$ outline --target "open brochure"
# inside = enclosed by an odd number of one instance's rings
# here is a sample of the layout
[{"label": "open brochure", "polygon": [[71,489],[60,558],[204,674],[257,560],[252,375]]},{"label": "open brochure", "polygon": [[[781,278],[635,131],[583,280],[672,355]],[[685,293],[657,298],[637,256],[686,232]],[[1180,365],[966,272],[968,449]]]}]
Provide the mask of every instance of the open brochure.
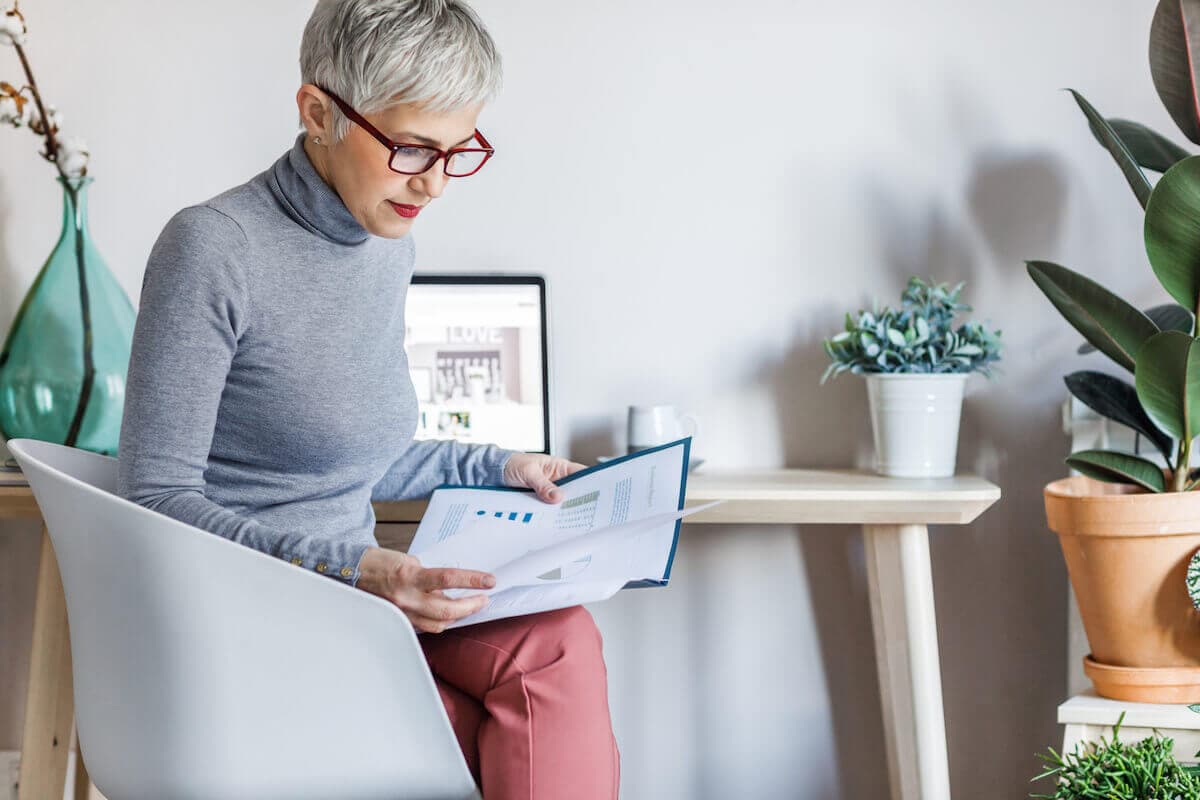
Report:
[{"label": "open brochure", "polygon": [[[691,438],[686,438],[584,469],[556,482],[565,497],[559,504],[544,503],[531,490],[492,486],[442,486],[434,491],[408,552],[418,557],[424,567],[452,567],[492,572],[497,586],[487,591],[489,602],[482,610],[451,624],[449,628],[603,600],[626,587],[665,586],[668,582],[682,519],[723,501],[683,509]],[[482,590],[456,589],[444,591],[452,598],[476,593]]]}]

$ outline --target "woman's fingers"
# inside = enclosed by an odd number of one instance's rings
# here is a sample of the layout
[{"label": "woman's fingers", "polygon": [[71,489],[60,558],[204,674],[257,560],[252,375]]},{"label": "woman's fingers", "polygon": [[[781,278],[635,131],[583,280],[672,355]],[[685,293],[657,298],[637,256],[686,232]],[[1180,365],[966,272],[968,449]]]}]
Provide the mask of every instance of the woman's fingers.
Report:
[{"label": "woman's fingers", "polygon": [[428,568],[421,571],[416,580],[417,587],[423,591],[430,592],[452,588],[481,589],[489,589],[495,587],[495,579],[492,574],[480,571],[454,568]]},{"label": "woman's fingers", "polygon": [[550,503],[558,503],[561,499],[561,492],[555,484],[543,473],[537,472],[532,474],[528,481],[529,488],[533,488],[537,495],[543,502]]},{"label": "woman's fingers", "polygon": [[447,625],[482,609],[488,603],[488,596],[480,594],[451,599],[445,596],[441,590],[453,588],[478,589],[492,588],[495,584],[494,576],[486,572],[453,568],[431,568],[422,570],[417,579],[417,587],[420,591],[417,600],[409,610],[411,620],[416,627],[427,632],[441,632]]},{"label": "woman's fingers", "polygon": [[487,604],[488,599],[487,595],[475,595],[454,600],[429,593],[409,614],[410,618],[414,625],[428,632],[440,632],[447,625],[479,611]]}]

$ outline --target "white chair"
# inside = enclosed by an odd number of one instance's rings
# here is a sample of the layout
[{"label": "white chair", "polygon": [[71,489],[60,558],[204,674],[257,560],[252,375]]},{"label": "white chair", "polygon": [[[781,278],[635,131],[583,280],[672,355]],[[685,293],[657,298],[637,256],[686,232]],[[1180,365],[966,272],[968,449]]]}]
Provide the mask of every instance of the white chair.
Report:
[{"label": "white chair", "polygon": [[480,797],[454,735],[415,634],[405,615],[386,601],[160,514],[116,496],[116,458],[20,437],[6,442],[29,482],[48,529],[61,572],[68,611],[78,740],[93,782],[111,800],[368,800],[381,799],[462,800]]}]

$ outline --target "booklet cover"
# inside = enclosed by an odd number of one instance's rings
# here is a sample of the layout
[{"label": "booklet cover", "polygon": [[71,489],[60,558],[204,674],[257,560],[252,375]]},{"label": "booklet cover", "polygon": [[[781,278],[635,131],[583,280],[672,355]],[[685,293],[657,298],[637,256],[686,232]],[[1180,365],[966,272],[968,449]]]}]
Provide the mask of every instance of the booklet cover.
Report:
[{"label": "booklet cover", "polygon": [[[485,608],[452,624],[450,628],[606,599],[622,588],[667,586],[682,518],[717,505],[720,501],[684,509],[691,436],[587,468],[557,481],[565,497],[559,504],[545,504],[531,490],[494,486],[442,486],[434,491],[408,552],[418,557],[424,567],[454,567],[492,572],[498,581]],[[457,589],[444,592],[451,598],[475,593],[481,590]]]}]

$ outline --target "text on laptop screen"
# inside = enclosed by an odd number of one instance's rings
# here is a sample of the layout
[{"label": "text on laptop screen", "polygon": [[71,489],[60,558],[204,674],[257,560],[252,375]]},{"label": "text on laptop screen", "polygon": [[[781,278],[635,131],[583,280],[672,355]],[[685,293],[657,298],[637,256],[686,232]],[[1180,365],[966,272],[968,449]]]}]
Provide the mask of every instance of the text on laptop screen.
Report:
[{"label": "text on laptop screen", "polygon": [[469,443],[492,443],[508,449],[536,452],[547,451],[543,341],[542,287],[532,284],[469,284],[419,283],[419,277],[409,286],[407,298],[405,348],[419,404],[419,416],[415,439],[455,439]]}]

